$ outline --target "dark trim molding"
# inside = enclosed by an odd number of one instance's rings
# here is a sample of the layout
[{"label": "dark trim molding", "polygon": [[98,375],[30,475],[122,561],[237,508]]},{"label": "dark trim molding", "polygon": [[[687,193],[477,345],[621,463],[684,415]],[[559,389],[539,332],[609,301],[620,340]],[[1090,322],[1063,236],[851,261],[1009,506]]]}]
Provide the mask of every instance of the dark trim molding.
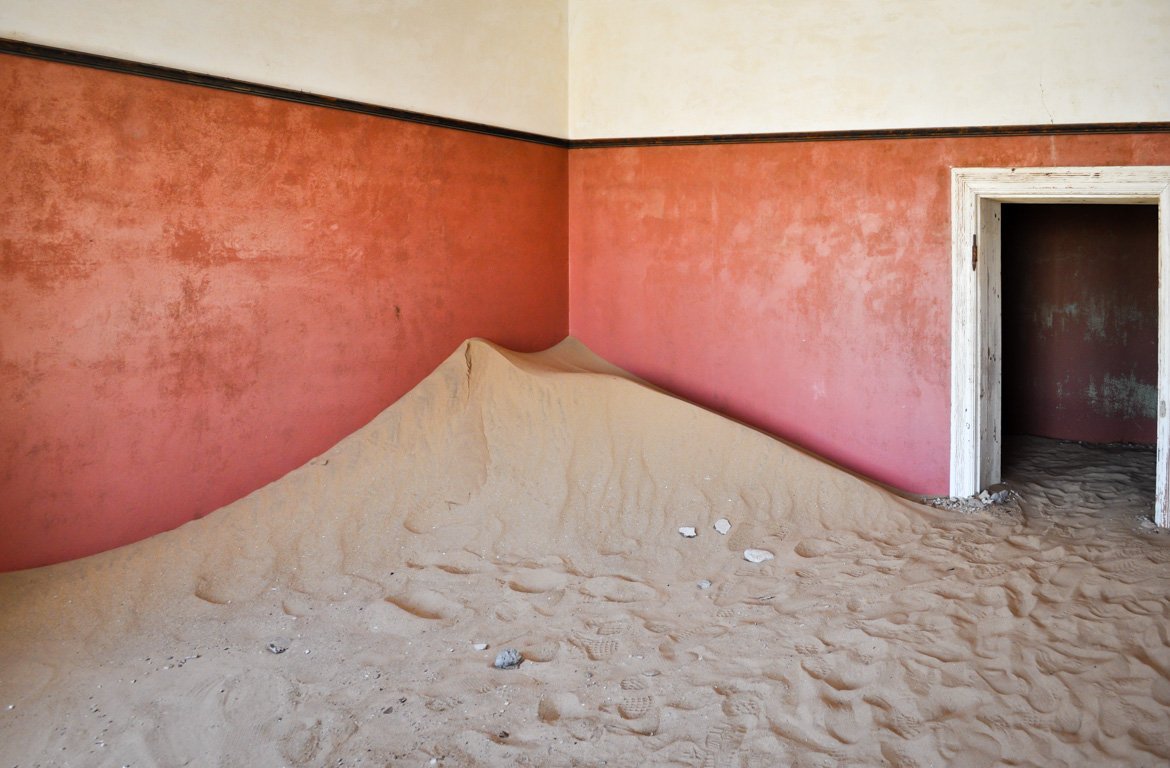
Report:
[{"label": "dark trim molding", "polygon": [[1170,133],[1170,122],[1054,124],[997,126],[888,129],[774,133],[619,138],[572,140],[569,145],[574,149],[614,148],[619,147],[649,147],[800,142],[985,137],[1038,136],[1092,134],[1153,133]]},{"label": "dark trim molding", "polygon": [[1170,133],[1170,122],[1097,123],[890,129],[618,138],[568,140],[545,135],[310,93],[100,55],[26,42],[0,38],[0,54],[5,53],[262,97],[481,134],[568,149],[590,149],[832,141],[1110,134]]},{"label": "dark trim molding", "polygon": [[533,133],[361,102],[192,72],[175,68],[135,62],[123,59],[0,38],[0,53],[4,53],[193,85],[244,94],[422,124],[564,148],[570,147],[568,140]]}]

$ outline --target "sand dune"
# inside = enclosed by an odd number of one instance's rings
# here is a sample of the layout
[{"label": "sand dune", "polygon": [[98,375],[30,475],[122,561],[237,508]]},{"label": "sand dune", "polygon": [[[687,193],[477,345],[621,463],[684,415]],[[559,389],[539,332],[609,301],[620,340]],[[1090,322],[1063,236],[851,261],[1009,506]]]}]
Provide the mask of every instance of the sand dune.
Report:
[{"label": "sand dune", "polygon": [[[1012,507],[967,515],[919,506],[763,435],[646,386],[571,341],[529,356],[470,340],[407,396],[336,447],[280,480],[197,522],[137,544],[71,563],[0,577],[0,765],[167,766],[391,765],[506,766],[1162,765],[1170,756],[1170,538],[1124,519],[1026,514]],[[496,652],[517,647],[527,660],[515,671],[492,668]],[[767,549],[776,558],[756,564],[742,557],[745,548]],[[721,517],[732,523],[726,536],[712,529]]]}]

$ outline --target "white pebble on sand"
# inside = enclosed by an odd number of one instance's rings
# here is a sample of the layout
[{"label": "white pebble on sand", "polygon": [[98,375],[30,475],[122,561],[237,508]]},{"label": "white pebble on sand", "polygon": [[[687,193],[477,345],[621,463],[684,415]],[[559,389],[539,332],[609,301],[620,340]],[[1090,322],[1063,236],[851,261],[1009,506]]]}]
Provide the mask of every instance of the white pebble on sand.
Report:
[{"label": "white pebble on sand", "polygon": [[713,527],[720,535],[726,535],[732,527],[730,522],[725,518],[721,518],[716,521]]},{"label": "white pebble on sand", "polygon": [[680,527],[678,530],[681,535],[686,538],[693,538],[697,536],[697,532],[696,528],[692,527]]},{"label": "white pebble on sand", "polygon": [[765,561],[774,559],[775,555],[771,551],[756,549],[746,549],[743,555],[745,560],[755,563],[761,563]]}]

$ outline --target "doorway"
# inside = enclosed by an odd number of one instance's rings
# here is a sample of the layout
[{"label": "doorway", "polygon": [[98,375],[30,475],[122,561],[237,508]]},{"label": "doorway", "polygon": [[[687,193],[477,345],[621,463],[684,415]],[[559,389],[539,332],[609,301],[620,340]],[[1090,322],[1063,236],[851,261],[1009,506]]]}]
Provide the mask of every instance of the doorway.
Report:
[{"label": "doorway", "polygon": [[1003,480],[1034,503],[1043,502],[1053,509],[1106,512],[1124,516],[1149,515],[1154,496],[1157,392],[1157,207],[1152,205],[1040,204],[1003,203],[1001,210]]},{"label": "doorway", "polygon": [[1002,251],[1002,219],[1004,203],[1106,203],[1154,206],[1157,211],[1157,380],[1155,402],[1156,464],[1155,521],[1167,526],[1167,448],[1170,443],[1170,418],[1166,412],[1170,393],[1170,279],[1170,241],[1166,219],[1170,208],[1170,167],[1095,167],[1091,168],[1003,168],[953,169],[952,174],[952,343],[951,496],[968,496],[1002,479],[1003,420]]}]

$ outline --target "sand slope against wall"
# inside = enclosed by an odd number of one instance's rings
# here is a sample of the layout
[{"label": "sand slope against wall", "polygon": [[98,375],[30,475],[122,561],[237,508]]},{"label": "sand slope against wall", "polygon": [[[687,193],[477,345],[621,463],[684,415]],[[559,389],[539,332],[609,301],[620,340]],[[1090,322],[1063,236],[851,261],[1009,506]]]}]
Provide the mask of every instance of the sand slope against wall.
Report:
[{"label": "sand slope against wall", "polygon": [[[300,469],[215,513],[137,544],[69,563],[0,576],[0,764],[25,766],[534,765],[546,766],[1155,765],[1170,759],[1170,538],[1123,520],[1056,519],[1010,513],[961,515],[918,506],[764,435],[653,389],[611,366],[571,339],[543,353],[517,354],[474,339],[465,343],[425,381],[367,425]],[[491,660],[505,647],[518,648],[527,660],[516,670],[494,670]],[[776,559],[757,564],[744,560],[745,548],[768,549]],[[712,529],[719,517],[732,523],[726,535]],[[680,537],[679,526],[695,526],[697,537]]]}]

